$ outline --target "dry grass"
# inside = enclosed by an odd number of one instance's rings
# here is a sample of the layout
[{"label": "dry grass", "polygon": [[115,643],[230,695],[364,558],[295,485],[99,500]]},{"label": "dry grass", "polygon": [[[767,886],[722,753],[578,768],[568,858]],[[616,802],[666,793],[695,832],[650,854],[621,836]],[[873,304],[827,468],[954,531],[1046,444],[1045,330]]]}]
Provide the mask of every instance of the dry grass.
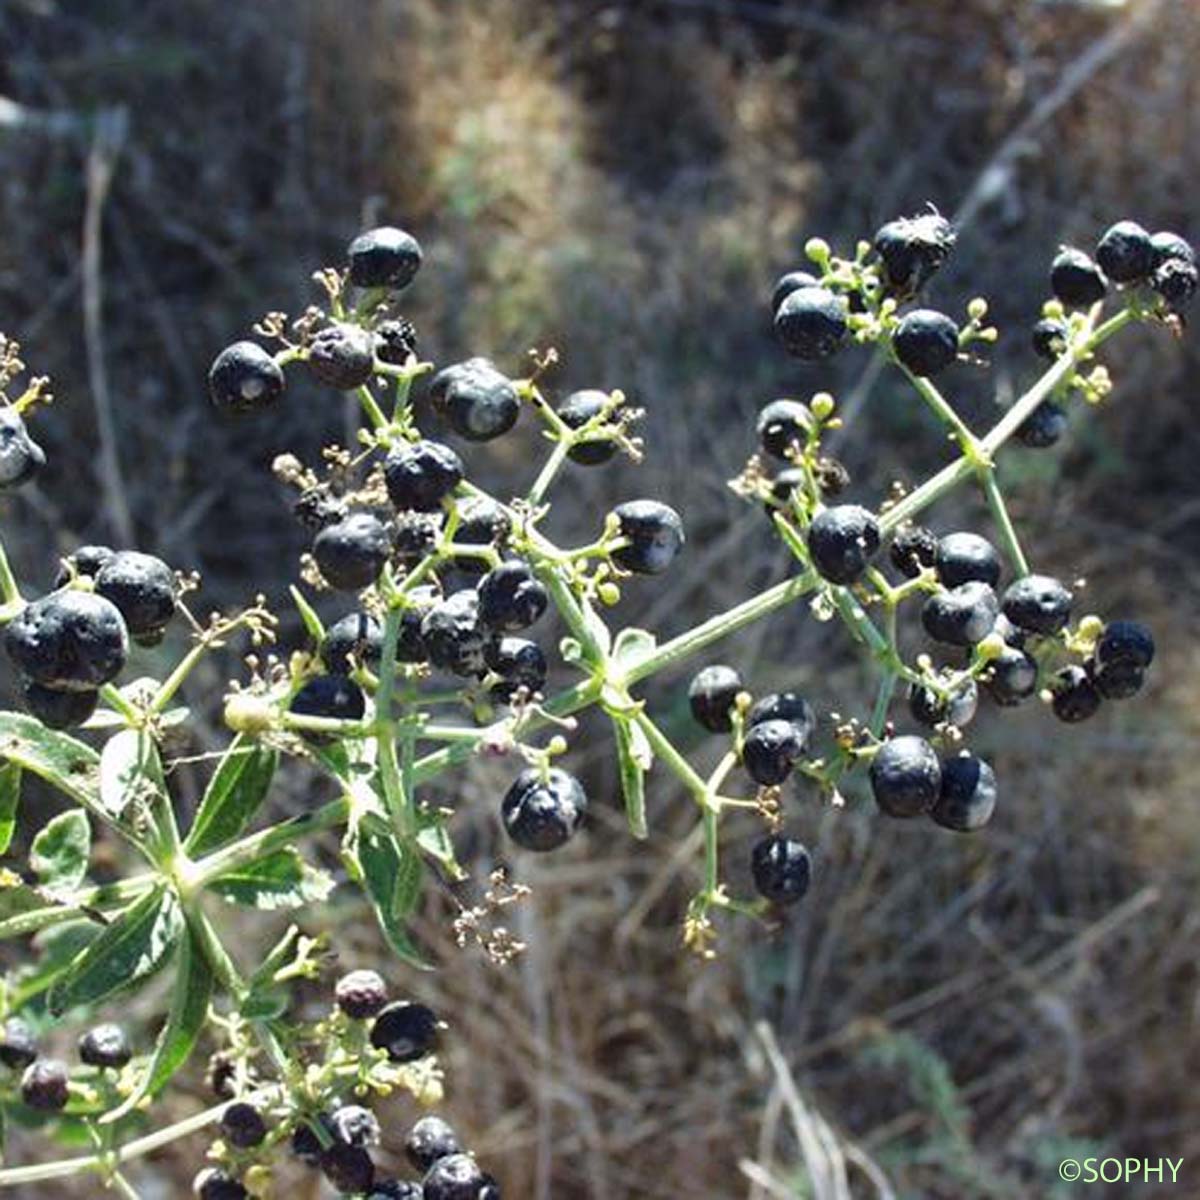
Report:
[{"label": "dry grass", "polygon": [[[844,449],[860,498],[938,461],[940,444],[890,375],[873,380],[855,353],[823,372],[788,364],[769,342],[763,292],[812,231],[845,243],[931,198],[951,212],[969,195],[1004,138],[1124,14],[1094,6],[947,0],[800,5],[696,3],[615,4],[362,0],[352,21],[333,0],[248,5],[19,2],[0,11],[0,93],[44,113],[127,105],[132,121],[102,213],[105,352],[127,499],[143,544],[203,570],[218,601],[244,595],[253,563],[278,597],[301,547],[262,468],[281,447],[307,453],[345,426],[336,404],[301,385],[277,426],[220,428],[205,414],[202,378],[210,355],[268,307],[301,306],[308,270],[334,257],[363,219],[396,218],[421,234],[429,260],[412,305],[432,357],[488,351],[515,370],[529,346],[557,345],[565,357],[553,387],[622,386],[649,410],[645,465],[570,477],[558,530],[587,533],[601,504],[635,493],[671,495],[688,517],[690,553],[670,589],[630,588],[629,618],[670,632],[783,569],[757,514],[739,508],[722,486],[749,449],[748,417],[772,393],[830,387],[863,403]],[[1097,604],[1150,619],[1165,649],[1148,696],[1079,730],[1054,726],[1039,712],[980,719],[976,743],[996,760],[1005,793],[993,829],[974,840],[881,824],[859,796],[838,814],[797,792],[789,821],[817,849],[818,883],[796,920],[777,933],[731,928],[718,962],[702,967],[680,954],[677,923],[695,868],[676,853],[693,826],[686,802],[659,780],[650,799],[655,836],[641,847],[622,834],[603,732],[589,725],[575,752],[602,811],[586,841],[550,863],[516,863],[535,895],[521,915],[530,953],[506,973],[447,945],[449,901],[430,904],[422,931],[444,969],[427,979],[392,973],[448,1015],[449,1112],[516,1197],[746,1196],[741,1160],[759,1162],[755,1195],[838,1196],[844,1160],[853,1196],[877,1195],[854,1155],[877,1161],[899,1195],[933,1198],[1055,1196],[1054,1167],[1067,1146],[1088,1144],[1121,1155],[1196,1157],[1197,820],[1188,754],[1197,734],[1197,434],[1192,391],[1200,350],[1193,332],[1181,342],[1130,334],[1114,354],[1118,397],[1048,457],[1013,454],[1018,516],[1045,567],[1088,577]],[[1193,4],[1176,0],[1039,126],[995,179],[934,299],[949,305],[983,292],[1005,333],[991,374],[961,369],[951,382],[977,420],[1033,370],[1021,330],[1038,308],[1051,249],[1125,215],[1200,235],[1191,182],[1200,167],[1200,24]],[[29,578],[47,580],[55,550],[112,534],[114,511],[94,502],[100,459],[80,318],[87,131],[0,131],[0,310],[64,399],[44,428],[54,470],[38,492],[3,502],[4,527]],[[860,691],[837,638],[797,610],[723,648],[762,689],[787,681],[835,708]],[[463,838],[481,879],[503,852],[491,812],[505,772],[477,765],[453,786]],[[476,456],[484,480],[511,480],[535,446],[528,433]],[[372,961],[378,949],[353,911],[342,912],[344,961]],[[651,689],[680,739],[692,739],[673,679]],[[161,1166],[158,1178],[187,1178],[200,1147]],[[952,503],[936,514],[945,529],[982,512]],[[753,1028],[769,1021],[781,1051],[772,1063]],[[728,855],[736,881],[752,826]],[[280,804],[310,803],[299,781]],[[198,780],[179,776],[184,803]]]}]

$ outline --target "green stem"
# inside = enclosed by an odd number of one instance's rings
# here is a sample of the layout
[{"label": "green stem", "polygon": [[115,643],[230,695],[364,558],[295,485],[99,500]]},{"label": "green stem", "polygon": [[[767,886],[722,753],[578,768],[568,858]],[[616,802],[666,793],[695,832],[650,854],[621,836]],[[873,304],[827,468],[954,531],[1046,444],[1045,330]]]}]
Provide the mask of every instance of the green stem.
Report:
[{"label": "green stem", "polygon": [[708,800],[709,792],[707,783],[692,767],[666,736],[642,709],[632,716],[634,721],[642,730],[659,760],[679,778],[693,795],[697,802],[707,809],[712,807]]},{"label": "green stem", "polygon": [[6,605],[16,605],[21,603],[22,599],[19,588],[9,562],[2,540],[0,540],[0,600]]},{"label": "green stem", "polygon": [[527,502],[532,508],[539,504],[565,462],[574,442],[573,436],[560,436],[553,451],[546,461],[526,497]]},{"label": "green stem", "polygon": [[377,431],[385,429],[390,424],[371,391],[369,385],[361,385],[356,391],[362,408],[373,430]]},{"label": "green stem", "polygon": [[1022,548],[1002,494],[995,478],[994,468],[988,467],[981,467],[978,472],[979,481],[983,489],[1003,546],[1017,577],[1027,576],[1030,572],[1029,565]]},{"label": "green stem", "polygon": [[958,443],[962,452],[968,454],[974,452],[977,442],[976,437],[951,405],[941,394],[935,385],[927,378],[915,375],[901,364],[902,369],[909,380],[941,423],[946,427]]},{"label": "green stem", "polygon": [[411,837],[415,824],[415,814],[412,795],[406,791],[396,751],[397,729],[392,706],[396,679],[396,657],[402,610],[394,605],[388,611],[385,625],[380,670],[380,686],[375,697],[377,735],[377,757],[382,785],[384,803],[396,832],[405,838]]}]

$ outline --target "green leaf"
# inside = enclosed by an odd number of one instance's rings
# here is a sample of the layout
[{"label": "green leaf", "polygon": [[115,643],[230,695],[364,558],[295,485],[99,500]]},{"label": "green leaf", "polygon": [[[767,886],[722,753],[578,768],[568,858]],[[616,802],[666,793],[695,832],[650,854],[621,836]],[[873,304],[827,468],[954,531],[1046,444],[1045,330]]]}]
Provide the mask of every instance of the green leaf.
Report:
[{"label": "green leaf", "polygon": [[444,819],[440,814],[424,818],[427,822],[419,830],[415,838],[420,849],[436,861],[453,879],[458,880],[465,878],[466,872],[457,860],[453,843],[448,832]]},{"label": "green leaf", "polygon": [[612,719],[618,757],[619,769],[627,819],[631,833],[639,839],[647,837],[648,833],[645,811],[645,774],[653,759],[652,751],[641,729],[632,720],[617,715]]},{"label": "green leaf", "polygon": [[294,584],[289,589],[296,608],[307,631],[316,646],[320,646],[325,636],[324,626],[319,616],[308,601]]},{"label": "green leaf", "polygon": [[150,831],[146,840],[150,854],[160,865],[173,857],[178,847],[178,833],[157,747],[152,737],[144,730],[124,729],[109,739],[103,748],[100,759],[100,799],[106,813],[130,827]]},{"label": "green leaf", "polygon": [[116,992],[140,983],[163,965],[178,941],[182,920],[178,904],[173,894],[164,888],[157,888],[129,907],[77,956],[51,990],[49,1005],[52,1014],[57,1015],[79,1005],[97,1003]]},{"label": "green leaf", "polygon": [[286,848],[242,866],[213,880],[208,887],[228,902],[264,910],[288,909],[325,900],[336,885],[328,873],[308,865],[294,848]]},{"label": "green leaf", "polygon": [[102,750],[100,761],[100,796],[105,809],[115,818],[121,818],[130,806],[138,802],[145,804],[166,791],[157,750],[152,741],[142,730],[123,729],[108,740]]},{"label": "green leaf", "polygon": [[205,1026],[214,989],[214,976],[198,940],[189,926],[180,942],[176,976],[170,1009],[157,1041],[153,1056],[137,1085],[121,1105],[100,1118],[102,1124],[115,1122],[133,1110],[145,1097],[157,1094],[188,1060]]},{"label": "green leaf", "polygon": [[349,854],[351,865],[373,905],[379,925],[394,952],[412,965],[421,969],[432,969],[411,939],[404,921],[414,911],[421,892],[423,862],[416,849],[401,842],[381,815],[374,813],[362,813],[349,839]]},{"label": "green leaf", "polygon": [[98,773],[99,757],[91,747],[63,733],[46,729],[34,718],[24,714],[0,712],[0,758],[17,765],[40,777],[85,807],[99,809]]},{"label": "green leaf", "polygon": [[252,819],[267,795],[278,764],[278,753],[240,733],[230,744],[209,782],[185,844],[186,851],[194,857],[209,853],[236,839]]},{"label": "green leaf", "polygon": [[55,817],[42,828],[33,840],[29,863],[46,889],[56,892],[68,892],[78,887],[86,875],[91,841],[91,832],[87,814],[80,809],[72,809]]},{"label": "green leaf", "polygon": [[288,1007],[289,997],[287,990],[283,988],[270,988],[249,993],[237,1008],[240,1014],[245,1020],[273,1020],[283,1014]]},{"label": "green leaf", "polygon": [[618,666],[625,670],[630,669],[652,654],[657,647],[657,639],[651,632],[635,627],[621,629],[615,640],[612,653],[612,657]]},{"label": "green leaf", "polygon": [[17,763],[9,762],[0,767],[0,855],[8,852],[16,826],[16,816],[20,795],[22,776],[22,769]]},{"label": "green leaf", "polygon": [[46,898],[40,895],[14,872],[7,869],[0,869],[0,925],[29,912],[49,907]]}]

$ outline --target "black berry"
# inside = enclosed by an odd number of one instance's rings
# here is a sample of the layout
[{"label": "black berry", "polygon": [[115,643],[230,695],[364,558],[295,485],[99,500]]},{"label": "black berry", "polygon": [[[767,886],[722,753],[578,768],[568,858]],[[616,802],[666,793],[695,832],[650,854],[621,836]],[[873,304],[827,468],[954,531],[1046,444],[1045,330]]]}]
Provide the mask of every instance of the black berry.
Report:
[{"label": "black berry", "polygon": [[[75,575],[93,579],[116,552],[104,545],[85,545],[78,548],[66,559],[66,563],[57,573],[54,585],[56,589],[67,585]],[[66,569],[68,564],[73,570]]]},{"label": "black berry", "polygon": [[445,418],[453,430],[467,440],[483,442],[501,436],[513,427],[519,415],[520,403],[515,385],[487,359],[478,357],[443,369],[435,375],[430,385],[429,395],[434,406]]},{"label": "black berry", "polygon": [[987,583],[971,581],[929,596],[922,608],[921,617],[923,626],[930,637],[936,641],[950,645],[969,646],[980,642],[992,631],[999,608],[995,592]]},{"label": "black berry", "polygon": [[386,1052],[391,1063],[404,1063],[418,1060],[431,1052],[437,1041],[437,1017],[431,1009],[418,1002],[398,1001],[387,1005],[376,1017],[371,1027],[370,1040],[372,1045]]},{"label": "black berry", "polygon": [[685,535],[680,517],[671,507],[658,501],[644,499],[625,502],[612,510],[619,521],[619,534],[630,542],[612,552],[612,560],[626,570],[638,574],[657,575],[668,568],[685,543]]},{"label": "black berry", "polygon": [[1089,307],[1103,299],[1107,290],[1107,279],[1098,265],[1084,253],[1075,249],[1065,248],[1053,259],[1050,275],[1051,288],[1055,296],[1067,307]]},{"label": "black berry", "polygon": [[990,665],[990,674],[986,683],[987,690],[994,700],[1003,707],[1015,706],[1033,694],[1036,689],[1038,670],[1036,661],[1023,650],[1012,646],[1007,646]]},{"label": "black berry", "polygon": [[294,1128],[290,1141],[290,1146],[293,1154],[306,1164],[313,1167],[319,1166],[323,1149],[321,1140],[313,1129],[313,1123],[318,1123],[326,1132],[331,1140],[330,1119],[328,1114],[322,1113],[315,1118],[302,1121]]},{"label": "black berry", "polygon": [[35,476],[45,464],[46,460],[43,450],[31,437],[21,416],[15,409],[4,405],[0,405],[0,490],[19,486]]},{"label": "black berry", "polygon": [[0,1031],[0,1062],[12,1069],[23,1069],[33,1063],[37,1057],[37,1043],[32,1031],[26,1022],[18,1017],[8,1017]]},{"label": "black berry", "polygon": [[941,784],[941,766],[934,748],[921,737],[907,735],[894,738],[880,746],[871,763],[870,780],[873,794],[879,808],[888,815],[901,818],[915,817],[929,811],[938,798]]},{"label": "black berry", "polygon": [[28,680],[23,686],[23,698],[27,710],[50,729],[65,730],[83,725],[95,712],[99,698],[98,691],[80,691],[51,688]]},{"label": "black berry", "polygon": [[375,355],[380,361],[397,366],[405,366],[411,356],[416,354],[418,344],[417,329],[411,321],[403,318],[396,318],[381,323],[375,330]]},{"label": "black berry", "polygon": [[967,679],[953,693],[946,697],[939,696],[934,690],[926,686],[910,685],[908,696],[909,710],[915,720],[924,725],[932,727],[942,724],[949,724],[961,728],[970,723],[976,713],[978,700],[978,690],[974,680]]},{"label": "black berry", "polygon": [[522,772],[510,787],[502,802],[501,811],[502,823],[509,837],[518,845],[527,850],[542,852],[555,850],[570,840],[582,825],[588,806],[587,796],[580,782],[573,776],[559,768],[551,768],[544,774],[534,767]]},{"label": "black berry", "polygon": [[945,760],[941,766],[941,781],[939,795],[931,810],[932,820],[945,828],[961,832],[974,831],[987,824],[994,810],[997,792],[995,776],[990,766],[984,761],[971,755],[965,754]]},{"label": "black berry", "polygon": [[135,551],[122,551],[112,555],[95,575],[95,592],[113,603],[121,613],[130,634],[136,638],[152,636],[162,631],[176,611],[177,598],[174,572],[159,558]]},{"label": "black berry", "polygon": [[349,245],[347,252],[350,282],[361,288],[386,288],[397,290],[406,287],[416,275],[422,263],[422,250],[417,240],[410,233],[394,227],[384,226],[359,234]]},{"label": "black berry", "polygon": [[[289,703],[289,712],[296,715],[341,720],[359,720],[365,713],[365,700],[361,688],[349,678],[339,675],[316,676],[305,683]],[[305,733],[314,742],[321,745],[329,735],[316,733]]]},{"label": "black berry", "polygon": [[892,346],[899,361],[914,375],[928,377],[937,375],[957,359],[959,346],[959,327],[951,318],[934,310],[918,309],[910,312],[900,321],[893,335]]},{"label": "black berry", "polygon": [[340,978],[335,985],[335,998],[338,1008],[348,1017],[358,1020],[367,1019],[376,1015],[384,1006],[387,1000],[386,984],[378,972],[368,969],[360,969],[348,973]]},{"label": "black berry", "polygon": [[936,563],[938,539],[928,528],[914,524],[905,524],[896,533],[889,549],[889,556],[895,568],[908,578],[915,578],[924,569],[934,567]]},{"label": "black berry", "polygon": [[428,652],[421,631],[424,617],[435,602],[434,593],[418,589],[409,595],[412,606],[402,611],[396,649],[396,661],[403,663],[420,663],[428,660]]},{"label": "black berry", "polygon": [[811,874],[811,860],[808,850],[799,842],[777,835],[763,837],[754,845],[751,855],[751,869],[754,886],[760,895],[776,904],[787,905],[795,903],[802,899],[809,887]]},{"label": "black berry", "polygon": [[462,589],[430,607],[424,615],[421,625],[421,639],[429,660],[437,667],[463,677],[480,676],[486,672],[485,651],[496,635],[480,622],[478,612],[478,593],[473,589]]},{"label": "black berry", "polygon": [[515,632],[525,629],[537,622],[548,606],[548,595],[544,586],[535,577],[530,567],[524,561],[512,560],[501,564],[487,573],[478,584],[478,611],[480,621],[497,632]]},{"label": "black berry", "polygon": [[119,1025],[112,1023],[103,1023],[84,1033],[78,1043],[79,1056],[83,1063],[100,1068],[117,1070],[125,1066],[132,1059],[132,1050],[125,1030]]},{"label": "black berry", "polygon": [[984,538],[971,532],[957,532],[943,536],[938,542],[935,562],[939,578],[944,586],[951,588],[970,581],[979,581],[994,586],[998,583],[1002,569],[1002,562],[999,554],[993,545]]},{"label": "black berry", "polygon": [[388,558],[391,547],[386,526],[376,516],[363,512],[356,512],[321,530],[313,541],[312,552],[322,576],[335,589],[352,592],[361,590],[375,582]]},{"label": "black berry", "polygon": [[69,1098],[69,1072],[65,1063],[52,1059],[37,1059],[26,1068],[22,1076],[20,1088],[22,1101],[29,1107],[43,1111],[58,1111],[65,1107]]},{"label": "black berry", "polygon": [[771,295],[770,306],[772,314],[776,313],[782,303],[790,294],[803,288],[820,287],[820,280],[809,272],[796,270],[789,272],[780,277],[775,284]]},{"label": "black berry", "polygon": [[1043,318],[1036,323],[1031,332],[1031,340],[1034,351],[1040,357],[1050,362],[1056,359],[1065,351],[1068,328],[1065,322],[1056,318]]},{"label": "black berry", "polygon": [[215,1167],[208,1167],[199,1172],[193,1180],[193,1191],[199,1200],[247,1200],[249,1194],[241,1183],[223,1170]]},{"label": "black berry", "polygon": [[1103,234],[1098,243],[1096,253],[1096,261],[1105,274],[1116,283],[1133,283],[1149,275],[1154,266],[1154,251],[1149,233],[1136,222],[1126,220],[1116,223]]},{"label": "black berry", "polygon": [[1069,665],[1056,672],[1051,682],[1052,708],[1055,715],[1064,722],[1075,723],[1088,719],[1096,713],[1101,705],[1102,698],[1087,670],[1079,665]]},{"label": "black berry", "polygon": [[756,424],[756,432],[763,451],[777,459],[786,459],[790,448],[797,445],[803,448],[807,433],[812,425],[812,416],[807,406],[797,401],[788,399],[778,399],[768,404],[760,411]]},{"label": "black berry", "polygon": [[418,1183],[407,1181],[376,1179],[367,1195],[365,1200],[423,1200],[424,1194],[422,1186]]},{"label": "black berry", "polygon": [[4,636],[5,648],[16,666],[34,682],[60,690],[93,691],[115,678],[124,665],[128,652],[128,636],[124,621],[118,609],[109,601],[93,593],[64,589],[30,603],[6,628]]},{"label": "black berry", "polygon": [[301,526],[310,532],[314,533],[345,518],[348,510],[343,501],[330,495],[328,489],[323,486],[315,486],[304,490],[293,503],[292,510],[293,514]]},{"label": "black berry", "polygon": [[942,266],[953,248],[956,236],[950,223],[934,211],[911,218],[900,218],[886,223],[874,235],[874,248],[881,260],[885,280],[890,291],[902,297],[912,296]]},{"label": "black berry", "polygon": [[219,1124],[222,1135],[226,1142],[239,1149],[250,1149],[260,1144],[266,1138],[267,1128],[262,1115],[254,1105],[243,1101],[237,1101],[226,1107],[222,1113]]},{"label": "black berry", "polygon": [[767,721],[782,720],[790,722],[796,729],[805,747],[815,730],[817,722],[815,713],[810,703],[799,694],[790,692],[770,693],[762,697],[751,706],[746,718],[746,728],[750,729]]},{"label": "black berry", "polygon": [[1065,409],[1057,403],[1048,400],[1042,402],[1015,430],[1015,437],[1023,445],[1030,448],[1048,448],[1056,444],[1066,432],[1068,425],[1068,417]]},{"label": "black berry", "polygon": [[442,522],[440,517],[412,512],[403,512],[398,515],[394,527],[393,547],[396,560],[405,570],[410,570],[435,551]]},{"label": "black berry", "polygon": [[378,1120],[370,1109],[359,1105],[342,1105],[329,1116],[329,1129],[336,1142],[346,1145],[361,1147],[375,1146],[380,1142],[381,1133]]},{"label": "black berry", "polygon": [[[570,429],[579,429],[599,414],[610,399],[607,393],[594,389],[586,389],[570,394],[557,409],[557,415]],[[568,458],[581,465],[601,465],[612,459],[618,448],[617,443],[610,438],[601,437],[580,442],[572,446],[568,452]]]},{"label": "black berry", "polygon": [[415,443],[407,443],[389,452],[384,465],[384,475],[389,497],[397,509],[435,512],[464,478],[463,462],[455,451],[442,443],[422,439]]},{"label": "black berry", "polygon": [[282,396],[285,385],[284,373],[271,355],[255,342],[239,341],[225,348],[212,363],[208,377],[209,394],[213,406],[219,410],[234,413],[249,413],[269,408]]},{"label": "black berry", "polygon": [[1200,272],[1195,264],[1173,258],[1156,269],[1152,279],[1152,287],[1162,298],[1170,309],[1177,312],[1190,304],[1200,286]]},{"label": "black berry", "polygon": [[1143,668],[1128,660],[1118,660],[1102,666],[1095,664],[1089,664],[1090,674],[1097,691],[1106,700],[1120,700],[1129,698],[1142,689],[1145,673]]},{"label": "black berry", "polygon": [[1012,624],[1025,631],[1051,636],[1064,628],[1070,619],[1073,595],[1058,579],[1032,573],[1015,581],[1006,589],[1001,602],[1002,612]]},{"label": "black berry", "polygon": [[743,689],[742,681],[737,671],[730,667],[718,664],[705,667],[694,676],[689,685],[687,694],[692,715],[699,724],[713,733],[729,732],[732,728],[731,712],[737,696]]},{"label": "black berry", "polygon": [[1155,644],[1150,631],[1138,622],[1127,620],[1115,620],[1106,625],[1096,645],[1095,656],[1098,664],[1102,667],[1121,662],[1128,662],[1142,668],[1149,667],[1155,655]]},{"label": "black berry", "polygon": [[503,637],[498,641],[489,643],[484,650],[486,664],[500,679],[490,687],[490,696],[501,702],[509,702],[522,690],[530,696],[543,690],[547,674],[547,663],[543,652],[538,644],[525,638]]},{"label": "black berry", "polygon": [[743,763],[748,773],[755,782],[764,786],[777,786],[786,780],[804,753],[805,741],[798,726],[788,719],[770,719],[754,725],[746,733],[742,745]]},{"label": "black berry", "polygon": [[878,521],[870,511],[858,505],[841,505],[823,508],[813,520],[807,535],[807,545],[814,567],[823,578],[837,584],[851,584],[861,577],[880,545],[880,533]]},{"label": "black berry", "polygon": [[405,1151],[409,1161],[418,1171],[425,1173],[437,1160],[462,1152],[462,1147],[454,1130],[448,1123],[438,1116],[427,1116],[418,1120],[413,1126],[405,1143]]},{"label": "black berry", "polygon": [[319,331],[309,344],[307,361],[310,372],[320,384],[342,391],[353,390],[368,383],[372,377],[374,366],[374,340],[372,334],[358,326],[343,324],[334,324]]},{"label": "black berry", "polygon": [[799,288],[785,296],[775,313],[774,326],[777,336],[789,354],[802,360],[813,361],[824,359],[835,353],[845,339],[848,329],[845,302],[832,292],[822,286]]},{"label": "black berry", "polygon": [[1157,269],[1169,261],[1179,261],[1193,266],[1197,265],[1196,253],[1190,243],[1179,235],[1168,231],[1159,231],[1150,238],[1153,257],[1153,268]]},{"label": "black berry", "polygon": [[354,663],[361,663],[373,669],[378,668],[382,657],[383,641],[383,627],[375,617],[365,612],[352,612],[341,618],[327,629],[320,650],[321,660],[330,674],[349,674]]},{"label": "black berry", "polygon": [[[482,496],[471,496],[457,503],[459,522],[454,539],[456,543],[466,546],[485,546],[502,544],[511,531],[511,521],[503,506],[488,497]],[[476,576],[484,574],[488,568],[483,559],[467,555],[459,555],[452,560],[456,570]]]},{"label": "black berry", "polygon": [[328,1182],[340,1192],[353,1194],[368,1191],[372,1186],[374,1179],[374,1164],[368,1151],[361,1147],[336,1142],[323,1150],[320,1157],[320,1167]]},{"label": "black berry", "polygon": [[428,1171],[423,1181],[424,1200],[477,1200],[484,1183],[483,1174],[473,1158],[465,1154],[453,1154],[437,1160]]}]

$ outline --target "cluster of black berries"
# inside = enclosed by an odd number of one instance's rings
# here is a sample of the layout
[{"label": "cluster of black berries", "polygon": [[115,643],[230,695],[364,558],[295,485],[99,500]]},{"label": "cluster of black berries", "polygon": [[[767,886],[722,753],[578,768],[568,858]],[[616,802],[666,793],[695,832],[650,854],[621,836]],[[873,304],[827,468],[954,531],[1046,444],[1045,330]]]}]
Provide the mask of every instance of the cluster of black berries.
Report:
[{"label": "cluster of black berries", "polygon": [[115,551],[103,546],[83,546],[67,559],[56,581],[55,590],[28,604],[4,631],[5,650],[25,679],[24,696],[29,711],[54,730],[82,725],[95,711],[99,688],[115,679],[126,663],[130,639],[146,647],[159,643],[178,606],[178,590],[174,572],[157,557],[135,551]]},{"label": "cluster of black berries", "polygon": [[[407,1158],[422,1178],[419,1182],[379,1176],[371,1152],[383,1139],[377,1116],[363,1104],[348,1101],[328,1105],[320,1111],[301,1114],[291,1125],[290,1146],[296,1158],[319,1171],[339,1193],[374,1200],[501,1200],[499,1186],[462,1147],[452,1128],[438,1117],[425,1117],[414,1125],[405,1142]],[[385,1053],[389,1064],[411,1064],[431,1054],[437,1044],[439,1021],[431,1009],[417,1002],[388,1000],[386,984],[375,970],[359,969],[342,976],[335,985],[336,1007],[348,1021],[365,1023],[369,1044]],[[252,1152],[267,1141],[270,1131],[261,1109],[249,1101],[236,1099],[225,1108],[220,1119],[220,1137],[235,1159],[240,1152]],[[193,1187],[200,1200],[245,1200],[249,1193],[234,1171],[226,1167],[207,1167],[197,1175]],[[219,1095],[227,1096],[233,1077],[223,1059],[213,1081]]]},{"label": "cluster of black berries", "polygon": [[[283,396],[286,383],[282,364],[296,357],[303,358],[313,379],[336,390],[354,390],[371,382],[378,363],[404,367],[416,351],[416,335],[411,323],[403,318],[389,316],[370,329],[337,319],[309,334],[301,349],[290,346],[275,357],[253,341],[239,341],[225,348],[212,363],[208,378],[210,399],[218,410],[234,413],[256,412],[270,407]],[[359,235],[347,248],[346,280],[370,299],[383,300],[409,286],[421,266],[422,254],[418,241],[404,230],[382,226]]]},{"label": "cluster of black berries", "polygon": [[[40,1057],[35,1036],[27,1023],[19,1017],[8,1017],[0,1031],[0,1063],[11,1070],[22,1071],[19,1088],[21,1099],[30,1108],[44,1112],[58,1112],[65,1108],[70,1098],[70,1073],[68,1065],[59,1059]],[[84,1065],[103,1071],[118,1071],[130,1061],[132,1052],[126,1032],[118,1025],[106,1023],[93,1027],[80,1037],[77,1048],[80,1060]]]},{"label": "cluster of black berries", "polygon": [[[817,725],[816,714],[807,700],[793,692],[771,693],[752,703],[735,668],[716,663],[700,670],[692,679],[688,689],[689,706],[696,721],[711,733],[730,734],[740,729],[740,753],[743,766],[753,781],[763,787],[776,787],[785,782],[806,753]],[[785,905],[797,902],[807,893],[811,872],[810,854],[802,843],[775,833],[757,840],[751,851],[751,874],[758,893],[774,904]]]},{"label": "cluster of black berries", "polygon": [[1053,261],[1051,269],[1051,286],[1055,296],[1067,307],[1086,308],[1104,299],[1110,282],[1125,287],[1148,286],[1172,313],[1178,313],[1194,298],[1199,280],[1195,251],[1185,239],[1169,230],[1151,234],[1134,221],[1124,220],[1110,227],[1098,241],[1094,258],[1077,249],[1063,248]]}]

